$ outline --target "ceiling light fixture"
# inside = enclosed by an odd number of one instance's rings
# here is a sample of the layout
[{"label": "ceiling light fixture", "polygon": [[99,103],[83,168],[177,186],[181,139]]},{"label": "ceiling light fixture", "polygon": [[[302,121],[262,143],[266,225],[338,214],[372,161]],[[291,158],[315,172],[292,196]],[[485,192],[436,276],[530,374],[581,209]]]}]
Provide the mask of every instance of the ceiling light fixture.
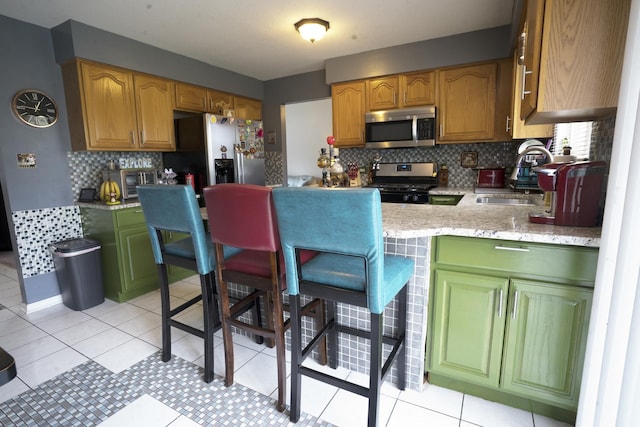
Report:
[{"label": "ceiling light fixture", "polygon": [[294,24],[295,29],[299,32],[303,39],[310,41],[311,43],[324,37],[325,34],[330,27],[329,22],[318,18],[312,18],[310,19],[302,19]]}]

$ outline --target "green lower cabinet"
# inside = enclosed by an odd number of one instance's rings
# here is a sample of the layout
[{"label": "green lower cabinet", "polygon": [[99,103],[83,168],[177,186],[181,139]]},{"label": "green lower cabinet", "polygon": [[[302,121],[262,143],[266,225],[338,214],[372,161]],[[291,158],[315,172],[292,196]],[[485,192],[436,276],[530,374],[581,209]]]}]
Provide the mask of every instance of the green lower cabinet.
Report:
[{"label": "green lower cabinet", "polygon": [[503,389],[573,410],[577,409],[580,386],[592,299],[592,290],[583,288],[520,280],[512,280],[510,292],[511,305],[508,330],[506,336],[505,354],[502,385]]},{"label": "green lower cabinet", "polygon": [[570,422],[574,421],[577,409],[592,300],[598,249],[473,238],[442,236],[434,239],[432,250],[432,284],[430,292],[428,338],[425,368],[432,383]]},{"label": "green lower cabinet", "polygon": [[120,273],[122,277],[120,289],[117,289],[118,297],[115,298],[121,301],[128,299],[134,295],[145,293],[158,287],[158,275],[156,266],[151,248],[149,233],[145,224],[141,226],[129,227],[117,231],[117,240],[119,249],[118,258],[119,256]]},{"label": "green lower cabinet", "polygon": [[[141,207],[128,208],[112,210],[88,208],[81,208],[84,235],[89,238],[93,238],[101,243],[101,251],[105,296],[117,302],[123,302],[157,289],[159,281],[158,272],[152,252],[149,234]],[[170,283],[198,273],[175,267],[168,270]],[[176,240],[187,236],[174,233],[167,238]]]},{"label": "green lower cabinet", "polygon": [[505,323],[503,318],[505,309],[503,301],[507,296],[508,280],[494,277],[440,270],[435,272],[435,291],[433,295],[434,319],[432,331],[432,358],[431,371],[488,386],[497,387],[499,383]]}]

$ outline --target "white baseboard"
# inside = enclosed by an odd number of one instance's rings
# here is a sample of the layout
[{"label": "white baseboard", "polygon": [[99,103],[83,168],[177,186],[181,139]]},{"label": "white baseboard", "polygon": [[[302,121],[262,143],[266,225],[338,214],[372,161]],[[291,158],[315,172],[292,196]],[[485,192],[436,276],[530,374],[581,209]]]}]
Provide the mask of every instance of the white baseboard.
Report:
[{"label": "white baseboard", "polygon": [[61,295],[57,295],[52,297],[32,303],[28,304],[21,304],[21,310],[23,314],[31,314],[37,311],[48,308],[54,306],[63,302]]}]

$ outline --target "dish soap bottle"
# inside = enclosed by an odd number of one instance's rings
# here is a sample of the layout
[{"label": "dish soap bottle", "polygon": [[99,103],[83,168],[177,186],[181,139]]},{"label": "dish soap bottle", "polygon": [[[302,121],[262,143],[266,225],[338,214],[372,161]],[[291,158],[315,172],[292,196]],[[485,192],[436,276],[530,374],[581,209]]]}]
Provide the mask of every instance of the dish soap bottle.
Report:
[{"label": "dish soap bottle", "polygon": [[447,167],[446,164],[442,164],[438,173],[439,182],[439,186],[442,187],[446,187],[448,186],[449,178],[449,172]]}]

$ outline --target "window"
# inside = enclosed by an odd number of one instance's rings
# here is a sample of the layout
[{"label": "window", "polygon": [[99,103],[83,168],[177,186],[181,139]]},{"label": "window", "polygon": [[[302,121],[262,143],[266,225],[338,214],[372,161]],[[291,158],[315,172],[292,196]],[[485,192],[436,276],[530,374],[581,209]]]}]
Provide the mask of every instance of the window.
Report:
[{"label": "window", "polygon": [[559,123],[555,125],[554,136],[553,142],[550,151],[555,155],[562,155],[564,146],[571,146],[571,155],[576,156],[578,160],[588,159],[590,154],[591,137],[592,127],[592,122],[576,122],[572,123]]}]

